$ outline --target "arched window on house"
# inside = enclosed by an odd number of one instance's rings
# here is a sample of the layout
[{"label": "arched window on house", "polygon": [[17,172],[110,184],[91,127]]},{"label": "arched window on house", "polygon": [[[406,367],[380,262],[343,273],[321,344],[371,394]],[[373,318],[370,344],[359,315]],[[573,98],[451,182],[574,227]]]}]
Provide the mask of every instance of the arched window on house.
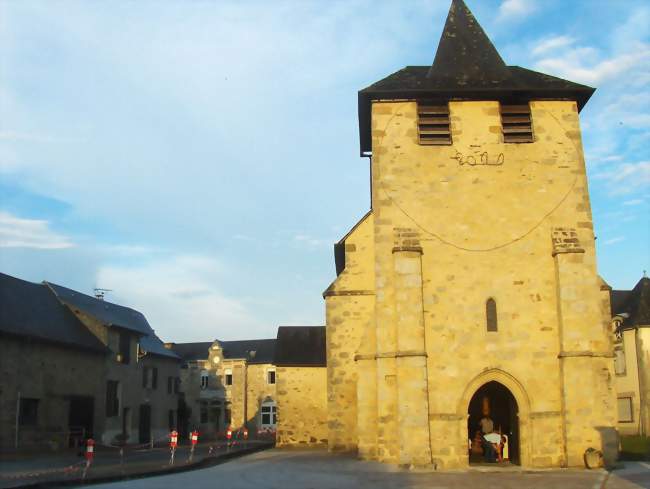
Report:
[{"label": "arched window on house", "polygon": [[489,298],[486,302],[486,314],[487,332],[497,332],[498,328],[497,327],[497,312],[496,303],[493,298]]}]

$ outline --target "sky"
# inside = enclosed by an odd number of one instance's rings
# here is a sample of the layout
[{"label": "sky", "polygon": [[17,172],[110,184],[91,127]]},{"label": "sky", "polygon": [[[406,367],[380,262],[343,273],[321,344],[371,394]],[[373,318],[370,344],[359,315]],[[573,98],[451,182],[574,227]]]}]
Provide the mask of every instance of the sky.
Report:
[{"label": "sky", "polygon": [[[321,294],[335,277],[333,245],[369,208],[369,160],[359,157],[357,91],[407,65],[431,65],[451,0],[239,1],[126,1],[0,0],[0,271],[33,282],[49,281],[91,294],[96,287],[110,289],[105,299],[143,311],[161,339],[174,342],[274,338],[278,325],[324,325],[324,304]],[[599,272],[613,288],[631,289],[650,266],[650,1],[637,0],[465,0],[507,63],[522,66],[599,88],[580,115],[596,234]]]}]

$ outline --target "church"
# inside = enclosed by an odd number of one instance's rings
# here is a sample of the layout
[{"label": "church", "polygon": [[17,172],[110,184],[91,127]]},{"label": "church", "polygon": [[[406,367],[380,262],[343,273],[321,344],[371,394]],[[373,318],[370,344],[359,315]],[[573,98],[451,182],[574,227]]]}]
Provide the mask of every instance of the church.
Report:
[{"label": "church", "polygon": [[[335,246],[336,279],[324,292],[326,311],[326,376],[313,368],[313,386],[306,377],[302,385],[326,391],[319,428],[325,432],[310,439],[326,441],[330,451],[356,452],[360,458],[410,467],[463,468],[472,463],[472,442],[486,414],[507,443],[509,460],[524,467],[581,467],[588,452],[601,452],[607,464],[615,459],[617,450],[616,413],[609,289],[597,273],[593,224],[581,136],[579,114],[595,89],[517,66],[507,66],[463,0],[453,0],[432,66],[408,66],[358,92],[360,155],[369,159],[371,176],[371,209]],[[313,426],[283,415],[279,409],[278,443]],[[278,391],[278,403],[281,407],[290,391]]]}]

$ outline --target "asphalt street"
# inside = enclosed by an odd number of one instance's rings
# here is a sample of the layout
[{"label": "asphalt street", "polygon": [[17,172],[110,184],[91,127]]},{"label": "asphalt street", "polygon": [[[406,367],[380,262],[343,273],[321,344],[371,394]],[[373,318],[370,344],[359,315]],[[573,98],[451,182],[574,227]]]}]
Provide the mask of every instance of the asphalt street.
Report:
[{"label": "asphalt street", "polygon": [[91,486],[96,489],[115,489],[119,488],[140,489],[214,488],[243,489],[356,489],[360,488],[379,489],[458,489],[462,488],[537,489],[629,489],[650,488],[650,464],[645,462],[629,462],[611,473],[604,470],[559,470],[523,471],[517,468],[501,471],[491,468],[452,472],[418,472],[401,470],[389,465],[372,462],[362,462],[348,456],[329,454],[323,451],[307,450],[303,451],[272,449],[250,455],[210,468],[173,475]]}]

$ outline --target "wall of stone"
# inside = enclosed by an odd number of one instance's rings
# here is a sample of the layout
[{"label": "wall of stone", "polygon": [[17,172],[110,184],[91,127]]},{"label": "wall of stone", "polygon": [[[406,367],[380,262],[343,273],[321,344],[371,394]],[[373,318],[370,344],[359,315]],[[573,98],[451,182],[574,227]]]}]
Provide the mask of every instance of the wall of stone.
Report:
[{"label": "wall of stone", "polygon": [[625,373],[621,374],[615,374],[616,391],[618,397],[632,397],[632,422],[618,422],[617,427],[620,433],[624,435],[635,435],[639,433],[641,408],[640,395],[639,370],[637,366],[636,330],[627,330],[623,332],[621,344],[625,357]]},{"label": "wall of stone", "polygon": [[226,394],[226,400],[230,403],[231,415],[231,424],[235,429],[243,426],[247,418],[246,408],[245,404],[247,375],[246,377],[246,362],[243,360],[224,360],[219,370],[221,378],[225,379],[225,369],[231,369],[233,378],[231,386],[226,385],[224,380],[224,387]]},{"label": "wall of stone", "polygon": [[[578,456],[589,446],[609,449],[614,424],[615,400],[611,368],[611,344],[607,331],[609,319],[601,309],[600,284],[596,270],[594,240],[577,109],[574,102],[531,102],[535,142],[527,144],[503,144],[498,102],[450,102],[453,144],[449,146],[418,146],[416,104],[412,102],[373,102],[373,180],[377,353],[399,352],[400,332],[397,325],[396,302],[411,310],[417,310],[417,297],[399,297],[395,285],[395,247],[419,246],[422,250],[422,298],[428,378],[429,424],[418,429],[429,433],[434,462],[443,469],[467,465],[467,403],[480,383],[498,379],[512,390],[519,405],[522,463],[532,466],[578,465]],[[398,390],[399,361],[389,355],[377,361],[378,433],[378,456],[381,460],[404,463],[400,455],[404,448],[396,418],[398,405],[416,402],[418,388]],[[486,331],[486,301],[491,297],[497,304],[498,332]]]},{"label": "wall of stone", "polygon": [[276,384],[268,384],[267,372],[270,370],[275,370],[275,366],[271,364],[248,364],[246,369],[247,381],[247,391],[246,400],[247,404],[246,415],[246,425],[253,434],[257,430],[261,423],[261,405],[265,400],[270,399],[277,402],[276,389]]},{"label": "wall of stone", "polygon": [[358,375],[355,357],[359,352],[362,336],[367,329],[374,326],[373,219],[372,214],[367,214],[344,239],[345,243],[345,268],[324,294],[326,302],[328,395],[328,439],[329,449],[333,451],[357,451],[359,434],[357,428],[358,417],[357,404]]},{"label": "wall of stone", "polygon": [[[101,399],[103,424],[99,441],[103,443],[115,443],[123,434],[124,409],[128,408],[130,412],[127,417],[127,442],[132,443],[141,442],[140,429],[140,405],[151,405],[151,435],[155,439],[164,438],[169,432],[168,414],[169,410],[177,411],[178,397],[175,393],[167,394],[166,380],[168,376],[178,377],[180,373],[180,361],[149,354],[138,360],[138,335],[131,333],[130,346],[130,360],[128,364],[116,361],[119,348],[119,337],[120,329],[106,326],[95,318],[71,308],[72,311],[84,325],[106,344],[113,351],[104,359],[104,378],[101,388]],[[120,403],[118,415],[106,418],[106,384],[107,380],[118,381],[120,385]],[[158,370],[158,382],[157,389],[143,387],[143,366],[156,367]]]},{"label": "wall of stone", "polygon": [[287,446],[308,444],[310,445],[327,444],[328,429],[327,424],[327,369],[323,367],[277,367],[277,385],[278,421],[276,442],[278,446]]},{"label": "wall of stone", "polygon": [[19,448],[64,448],[64,433],[68,428],[70,396],[86,396],[94,398],[94,409],[93,416],[95,433],[100,433],[103,429],[104,397],[104,354],[93,354],[80,350],[15,337],[1,336],[0,344],[0,449],[13,449],[15,441],[15,428],[18,391],[21,398],[38,399],[38,421],[35,426],[19,426]]}]

